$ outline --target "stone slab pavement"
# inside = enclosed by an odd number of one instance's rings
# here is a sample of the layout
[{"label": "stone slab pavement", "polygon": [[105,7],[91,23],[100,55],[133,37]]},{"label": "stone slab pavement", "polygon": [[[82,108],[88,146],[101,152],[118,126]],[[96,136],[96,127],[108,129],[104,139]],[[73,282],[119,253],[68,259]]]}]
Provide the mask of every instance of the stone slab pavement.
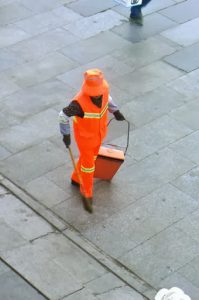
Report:
[{"label": "stone slab pavement", "polygon": [[[0,282],[1,298],[7,300],[16,299],[23,300],[50,299],[54,300],[65,299],[112,299],[126,299],[145,300],[147,299],[128,284],[126,280],[114,272],[114,267],[111,271],[105,263],[101,264],[99,258],[95,257],[94,252],[92,256],[86,251],[84,244],[79,242],[78,246],[68,238],[66,234],[56,228],[54,222],[49,223],[24,203],[23,200],[18,198],[0,184],[0,227],[1,231],[0,242]],[[143,283],[143,291],[148,289],[152,291],[152,288]],[[90,245],[90,251],[92,250]]]},{"label": "stone slab pavement", "polygon": [[[0,157],[1,183],[6,189],[0,199],[1,252],[0,285],[6,281],[14,288],[16,279],[22,287],[25,296],[30,289],[30,299],[86,299],[154,299],[155,292],[162,287],[180,286],[194,300],[198,300],[199,290],[199,204],[198,200],[199,184],[199,117],[199,57],[199,0],[152,0],[143,11],[145,26],[141,27],[128,23],[129,9],[120,6],[113,0],[37,0],[0,0]],[[78,190],[70,186],[71,160],[61,140],[58,125],[58,113],[70,100],[81,86],[83,71],[95,67],[102,69],[110,85],[111,95],[131,124],[129,148],[124,163],[111,182],[96,180],[94,188],[94,215],[89,215],[83,210]],[[127,141],[127,124],[112,121],[106,141],[124,148]],[[72,150],[78,155],[75,143],[72,138]],[[12,299],[11,295],[5,294],[5,298]]]}]

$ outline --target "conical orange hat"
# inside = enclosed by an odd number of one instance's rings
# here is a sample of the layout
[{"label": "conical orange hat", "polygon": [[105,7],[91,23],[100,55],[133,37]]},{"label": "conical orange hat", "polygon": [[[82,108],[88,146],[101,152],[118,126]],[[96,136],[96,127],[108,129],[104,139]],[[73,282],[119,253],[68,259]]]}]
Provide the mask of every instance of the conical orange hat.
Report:
[{"label": "conical orange hat", "polygon": [[103,94],[105,90],[108,86],[107,82],[104,79],[104,77],[102,71],[98,69],[88,69],[84,74],[84,81],[82,86],[82,90],[84,94],[86,94],[90,96],[98,96]]}]

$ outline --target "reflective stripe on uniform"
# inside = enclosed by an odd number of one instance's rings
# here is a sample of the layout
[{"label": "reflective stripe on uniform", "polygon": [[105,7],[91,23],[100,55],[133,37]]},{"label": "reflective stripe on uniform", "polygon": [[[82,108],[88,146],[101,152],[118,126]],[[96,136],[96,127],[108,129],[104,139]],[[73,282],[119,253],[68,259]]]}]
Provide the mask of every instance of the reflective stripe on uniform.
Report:
[{"label": "reflective stripe on uniform", "polygon": [[107,110],[108,108],[108,103],[107,103],[101,113],[101,117],[103,117],[103,116]]},{"label": "reflective stripe on uniform", "polygon": [[93,173],[95,170],[95,166],[91,168],[85,168],[85,167],[81,165],[81,171],[85,173]]},{"label": "reflective stripe on uniform", "polygon": [[92,113],[84,112],[84,118],[98,119],[102,118],[106,111],[107,111],[108,107],[108,103],[107,103],[101,112],[102,113]]},{"label": "reflective stripe on uniform", "polygon": [[84,118],[96,119],[100,119],[100,113],[86,113],[85,111],[84,116]]}]

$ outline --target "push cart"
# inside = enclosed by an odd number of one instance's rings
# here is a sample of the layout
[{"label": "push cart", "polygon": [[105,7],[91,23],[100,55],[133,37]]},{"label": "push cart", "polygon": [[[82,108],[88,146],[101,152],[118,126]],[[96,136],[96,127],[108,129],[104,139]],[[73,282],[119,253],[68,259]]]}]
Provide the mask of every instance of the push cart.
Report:
[{"label": "push cart", "polygon": [[[111,144],[102,145],[100,148],[95,164],[95,170],[94,177],[97,178],[105,180],[111,180],[118,170],[123,162],[124,162],[126,153],[129,145],[129,141],[130,125],[129,121],[125,120],[127,124],[127,141],[125,149],[125,151],[117,149],[118,148],[122,148],[118,146]],[[108,125],[109,127],[109,125],[114,118],[113,118],[109,121]]]}]

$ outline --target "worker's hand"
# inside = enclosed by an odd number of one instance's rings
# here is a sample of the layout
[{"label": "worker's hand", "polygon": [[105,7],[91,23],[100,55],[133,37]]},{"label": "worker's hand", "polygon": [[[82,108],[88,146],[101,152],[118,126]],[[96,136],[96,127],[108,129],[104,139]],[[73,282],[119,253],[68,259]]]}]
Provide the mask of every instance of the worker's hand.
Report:
[{"label": "worker's hand", "polygon": [[120,121],[124,121],[125,119],[125,118],[122,113],[118,110],[113,113],[115,117],[116,120]]},{"label": "worker's hand", "polygon": [[71,142],[70,134],[66,135],[63,135],[63,141],[64,143],[67,148],[70,146]]}]

